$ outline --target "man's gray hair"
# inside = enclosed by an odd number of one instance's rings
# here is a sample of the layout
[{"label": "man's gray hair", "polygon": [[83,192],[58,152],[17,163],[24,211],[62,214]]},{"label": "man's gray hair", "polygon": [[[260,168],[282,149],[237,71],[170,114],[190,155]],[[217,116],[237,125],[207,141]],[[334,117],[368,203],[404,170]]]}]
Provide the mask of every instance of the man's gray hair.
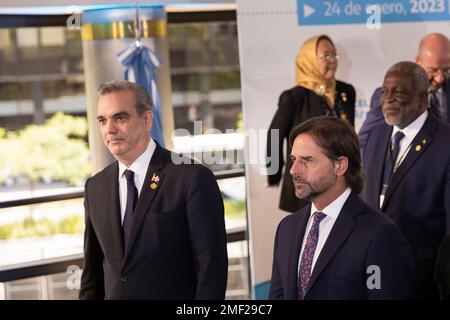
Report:
[{"label": "man's gray hair", "polygon": [[102,83],[99,87],[98,92],[100,96],[115,92],[126,91],[133,91],[135,95],[136,103],[136,109],[139,116],[143,116],[147,111],[152,111],[152,103],[150,98],[145,88],[138,84],[132,82],[126,81],[113,80]]},{"label": "man's gray hair", "polygon": [[414,82],[416,89],[419,93],[427,92],[429,87],[430,81],[426,72],[421,66],[416,63],[408,61],[403,61],[395,64],[388,69],[386,76],[391,73],[403,73],[406,77],[411,76]]}]

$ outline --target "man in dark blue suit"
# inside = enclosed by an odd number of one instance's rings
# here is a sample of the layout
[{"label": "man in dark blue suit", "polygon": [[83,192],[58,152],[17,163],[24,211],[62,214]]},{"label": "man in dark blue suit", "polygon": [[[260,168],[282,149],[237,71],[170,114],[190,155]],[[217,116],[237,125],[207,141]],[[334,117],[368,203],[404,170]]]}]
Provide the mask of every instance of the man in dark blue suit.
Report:
[{"label": "man in dark blue suit", "polygon": [[[424,37],[420,42],[418,54],[415,61],[419,65],[424,68],[427,73],[430,82],[428,90],[429,94],[428,103],[431,112],[435,114],[439,119],[450,124],[450,41],[446,36],[439,33],[433,33]],[[368,132],[376,125],[384,122],[383,112],[382,114],[380,99],[381,95],[381,88],[377,88],[371,97],[370,109],[364,122],[358,134],[359,138],[361,150],[363,153],[366,143]]]},{"label": "man in dark blue suit", "polygon": [[223,201],[214,174],[205,167],[162,148],[150,136],[153,116],[151,100],[144,87],[128,81],[109,81],[100,86],[97,113],[100,132],[105,145],[117,160],[86,181],[85,196],[85,221],[84,264],[81,280],[80,299],[134,300],[147,299],[167,300],[224,299],[226,287],[228,266]]},{"label": "man in dark blue suit", "polygon": [[270,293],[269,299],[297,299],[301,300],[346,299],[407,299],[411,297],[413,286],[413,263],[410,250],[398,227],[382,213],[366,205],[358,195],[363,187],[363,175],[357,137],[352,127],[345,121],[328,117],[318,117],[306,121],[294,128],[290,136],[292,167],[290,171],[293,177],[296,196],[313,203],[281,220],[276,232]]},{"label": "man in dark blue suit", "polygon": [[400,62],[391,67],[384,78],[381,100],[385,122],[374,126],[368,133],[367,142],[363,157],[363,166],[368,176],[361,196],[373,208],[379,208],[399,226],[411,246],[415,262],[415,297],[419,299],[429,299],[438,298],[438,291],[433,278],[433,269],[439,244],[449,231],[450,195],[450,126],[441,122],[427,111],[428,99],[427,91],[429,82],[426,72],[418,65],[412,62]]}]

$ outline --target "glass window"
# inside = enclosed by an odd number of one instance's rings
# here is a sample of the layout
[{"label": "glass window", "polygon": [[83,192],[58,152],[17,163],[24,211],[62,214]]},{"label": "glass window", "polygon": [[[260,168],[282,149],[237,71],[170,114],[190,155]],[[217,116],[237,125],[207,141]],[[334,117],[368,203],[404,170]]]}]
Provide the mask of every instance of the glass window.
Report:
[{"label": "glass window", "polygon": [[[86,104],[81,35],[80,31],[59,26],[0,29],[0,151],[0,202],[35,197],[83,191],[84,182],[91,173],[87,135]],[[175,129],[174,150],[195,158],[215,171],[243,168],[243,149],[242,116],[236,20],[235,21],[168,23],[168,33]],[[82,253],[84,225],[83,198],[5,208],[0,210],[0,267],[45,259]],[[0,283],[0,299],[74,299],[78,294],[77,289],[67,288],[68,273]],[[242,228],[246,226],[245,177],[218,180],[224,199],[227,229]],[[247,241],[228,243],[230,265],[227,299],[249,297],[248,262]]]},{"label": "glass window", "polygon": [[[172,85],[172,102],[174,109],[175,132],[174,143],[175,151],[194,158],[208,166],[214,171],[239,168],[243,168],[243,138],[241,122],[242,115],[237,37],[237,26],[235,21],[223,21],[221,22],[189,23],[168,24],[168,33],[170,52],[171,73]],[[222,142],[217,144],[218,139]]]},{"label": "glass window", "polygon": [[[0,151],[0,202],[82,191],[86,179],[91,173],[87,135],[86,104],[80,30],[70,30],[62,27],[18,28],[0,29]],[[83,198],[0,209],[0,266],[15,264],[78,253],[82,252],[84,222]]]}]

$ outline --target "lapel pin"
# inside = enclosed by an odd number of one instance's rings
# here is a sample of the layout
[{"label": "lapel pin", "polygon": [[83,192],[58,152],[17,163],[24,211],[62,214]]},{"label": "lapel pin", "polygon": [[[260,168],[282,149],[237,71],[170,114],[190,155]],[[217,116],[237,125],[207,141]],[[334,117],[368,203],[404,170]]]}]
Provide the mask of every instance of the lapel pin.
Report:
[{"label": "lapel pin", "polygon": [[418,153],[421,149],[421,146],[419,145],[418,144],[415,148],[415,149]]},{"label": "lapel pin", "polygon": [[340,118],[343,120],[348,120],[347,115],[344,113],[340,115]]},{"label": "lapel pin", "polygon": [[347,97],[346,93],[342,92],[344,93],[341,93],[341,97],[343,102],[346,102],[347,101]]},{"label": "lapel pin", "polygon": [[426,138],[425,140],[424,138],[422,141],[422,144],[426,144],[427,142]]},{"label": "lapel pin", "polygon": [[152,190],[156,189],[158,186],[159,180],[160,182],[160,177],[158,175],[154,174],[153,175],[151,179],[151,182],[150,187]]}]

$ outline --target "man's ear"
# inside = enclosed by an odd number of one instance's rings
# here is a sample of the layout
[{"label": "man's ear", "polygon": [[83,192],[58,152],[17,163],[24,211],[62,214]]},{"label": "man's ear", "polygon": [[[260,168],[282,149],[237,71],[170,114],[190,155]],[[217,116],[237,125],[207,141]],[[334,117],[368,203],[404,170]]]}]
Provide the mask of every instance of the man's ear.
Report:
[{"label": "man's ear", "polygon": [[145,128],[149,131],[151,130],[153,118],[153,114],[152,111],[146,111],[144,115],[145,124]]},{"label": "man's ear", "polygon": [[415,62],[420,65],[421,60],[418,54],[415,59]]},{"label": "man's ear", "polygon": [[334,166],[336,175],[339,176],[344,176],[347,171],[348,167],[348,158],[344,156],[342,156],[337,159],[337,160],[334,161]]}]

